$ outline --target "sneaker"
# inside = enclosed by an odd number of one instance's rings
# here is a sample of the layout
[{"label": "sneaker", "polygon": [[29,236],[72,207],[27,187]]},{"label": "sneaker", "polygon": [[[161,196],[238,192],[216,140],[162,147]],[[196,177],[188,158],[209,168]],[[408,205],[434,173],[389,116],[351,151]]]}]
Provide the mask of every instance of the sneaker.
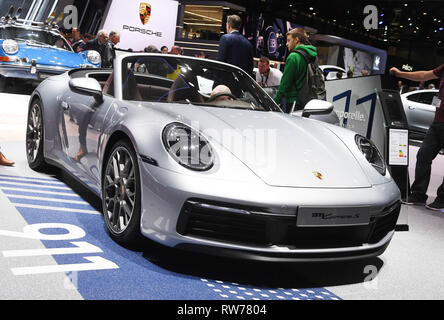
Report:
[{"label": "sneaker", "polygon": [[431,203],[425,206],[426,208],[431,210],[440,211],[444,209],[444,203],[436,200]]},{"label": "sneaker", "polygon": [[428,198],[421,197],[415,194],[410,194],[407,198],[407,199],[401,201],[401,203],[409,205],[425,205],[426,203],[426,199]]}]

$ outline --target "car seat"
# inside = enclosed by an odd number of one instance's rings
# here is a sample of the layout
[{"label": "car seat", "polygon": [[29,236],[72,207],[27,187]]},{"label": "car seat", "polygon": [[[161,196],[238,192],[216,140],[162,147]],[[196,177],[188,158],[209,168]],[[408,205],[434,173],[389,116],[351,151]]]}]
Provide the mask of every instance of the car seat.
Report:
[{"label": "car seat", "polygon": [[204,98],[197,90],[195,85],[191,82],[186,80],[180,75],[174,82],[170,89],[167,100],[168,102],[183,101],[197,102],[200,103],[204,102]]},{"label": "car seat", "polygon": [[131,71],[130,71],[127,76],[124,82],[122,87],[123,99],[126,100],[142,101],[142,96],[139,89],[138,85],[133,72]]}]

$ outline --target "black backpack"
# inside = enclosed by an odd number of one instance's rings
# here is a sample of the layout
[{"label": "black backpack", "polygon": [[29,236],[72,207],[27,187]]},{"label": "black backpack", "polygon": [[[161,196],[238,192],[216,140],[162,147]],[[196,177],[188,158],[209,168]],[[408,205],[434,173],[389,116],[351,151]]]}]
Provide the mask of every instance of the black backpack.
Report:
[{"label": "black backpack", "polygon": [[312,99],[326,100],[326,92],[324,79],[322,71],[319,66],[317,58],[312,62],[309,57],[305,51],[301,50],[294,50],[300,54],[301,54],[307,64],[306,80],[303,86],[300,90],[298,95],[298,99],[299,103],[302,108]]}]

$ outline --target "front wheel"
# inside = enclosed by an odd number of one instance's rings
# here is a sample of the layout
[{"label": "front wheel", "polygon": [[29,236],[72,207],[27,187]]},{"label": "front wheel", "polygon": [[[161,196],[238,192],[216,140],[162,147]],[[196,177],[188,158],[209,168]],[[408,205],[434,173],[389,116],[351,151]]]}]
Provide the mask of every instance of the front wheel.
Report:
[{"label": "front wheel", "polygon": [[46,164],[44,159],[43,150],[44,130],[41,103],[36,99],[32,104],[29,110],[28,114],[26,136],[26,151],[28,163],[31,169],[38,171],[40,171],[44,168]]},{"label": "front wheel", "polygon": [[141,193],[139,167],[135,150],[129,142],[125,140],[120,140],[114,145],[106,162],[105,170],[102,179],[102,204],[104,217],[107,229],[111,237],[117,242],[123,244],[131,244],[141,239],[140,227],[141,211]]}]

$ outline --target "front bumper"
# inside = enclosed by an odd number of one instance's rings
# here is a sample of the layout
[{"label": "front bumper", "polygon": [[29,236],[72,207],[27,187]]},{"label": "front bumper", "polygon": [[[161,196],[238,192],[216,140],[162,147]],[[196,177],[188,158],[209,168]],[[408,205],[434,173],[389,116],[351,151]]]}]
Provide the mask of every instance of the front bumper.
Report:
[{"label": "front bumper", "polygon": [[31,71],[32,67],[31,64],[0,64],[0,75],[6,78],[20,79],[27,80],[35,82],[40,82],[51,76],[61,74],[72,69],[69,68],[53,66],[49,66],[35,65],[35,72]]},{"label": "front bumper", "polygon": [[378,243],[374,245],[364,246],[360,248],[352,247],[348,248],[324,250],[292,250],[288,252],[261,252],[250,250],[225,248],[213,246],[185,243],[177,245],[176,248],[180,250],[190,251],[204,254],[226,258],[278,263],[305,263],[332,262],[347,261],[373,258],[383,254],[393,237],[394,231],[392,231],[383,239]]},{"label": "front bumper", "polygon": [[[140,161],[142,184],[142,208],[141,231],[145,236],[159,243],[172,247],[229,257],[269,261],[333,261],[365,258],[377,256],[383,253],[393,236],[400,209],[400,193],[394,182],[374,186],[370,188],[309,190],[302,188],[271,187],[263,183],[234,183],[230,181],[208,179],[204,177],[186,176]],[[356,208],[367,214],[368,220],[330,223],[326,225],[311,226],[298,218],[298,212],[302,212],[301,208],[333,208],[341,215],[341,208],[351,209]]]},{"label": "front bumper", "polygon": [[[356,223],[347,225],[321,224],[314,226],[306,226],[298,216],[303,212],[298,208],[294,213],[279,214],[267,212],[261,208],[233,207],[228,204],[209,202],[199,199],[191,199],[186,201],[181,211],[177,225],[178,233],[185,236],[228,244],[262,248],[264,252],[243,249],[237,250],[189,244],[178,244],[178,248],[203,252],[217,255],[265,261],[333,261],[366,258],[382,254],[392,237],[400,211],[400,201],[395,202],[371,217],[368,223]],[[271,248],[287,249],[287,252],[269,252]],[[338,213],[351,208],[339,208]],[[354,212],[359,212],[360,208],[353,208]],[[320,211],[318,207],[311,212]]]}]

